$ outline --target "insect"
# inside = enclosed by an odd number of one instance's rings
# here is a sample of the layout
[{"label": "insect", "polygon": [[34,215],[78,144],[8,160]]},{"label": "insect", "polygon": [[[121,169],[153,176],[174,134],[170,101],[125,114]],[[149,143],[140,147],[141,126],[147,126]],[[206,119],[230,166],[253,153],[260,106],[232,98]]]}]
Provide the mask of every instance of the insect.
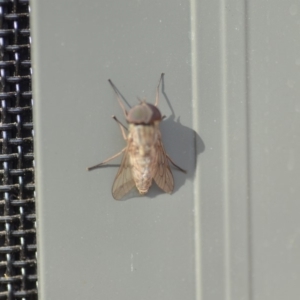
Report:
[{"label": "insect", "polygon": [[[114,116],[111,117],[119,124],[123,137],[127,143],[126,147],[116,154],[105,160],[99,164],[88,168],[89,171],[95,169],[104,165],[122,154],[123,156],[120,167],[114,181],[112,188],[112,194],[115,200],[119,200],[131,190],[135,185],[141,196],[147,193],[154,180],[159,187],[166,193],[172,193],[174,186],[174,181],[169,162],[173,164],[177,169],[185,173],[187,172],[175,164],[165,151],[162,143],[161,134],[159,127],[160,123],[164,118],[157,107],[159,100],[159,89],[164,73],[162,73],[156,91],[156,99],[154,105],[140,100],[140,103],[127,111],[122,101],[120,93],[110,79],[108,80],[114,91],[116,93],[117,99],[122,109],[128,124],[128,129]],[[125,130],[128,131],[127,136]]]}]

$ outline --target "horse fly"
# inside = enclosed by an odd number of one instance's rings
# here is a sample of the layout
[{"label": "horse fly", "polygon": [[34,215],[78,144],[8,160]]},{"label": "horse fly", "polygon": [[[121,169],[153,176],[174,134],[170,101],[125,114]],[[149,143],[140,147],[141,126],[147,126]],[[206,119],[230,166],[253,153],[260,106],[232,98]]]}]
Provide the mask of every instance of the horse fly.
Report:
[{"label": "horse fly", "polygon": [[[187,172],[175,164],[165,151],[161,138],[161,133],[159,128],[159,124],[164,118],[157,107],[159,100],[159,89],[164,73],[162,73],[156,91],[156,100],[154,105],[140,100],[140,103],[127,111],[122,101],[120,93],[111,80],[108,80],[116,94],[119,103],[126,118],[128,125],[128,129],[114,116],[111,117],[119,124],[123,137],[127,142],[126,147],[116,154],[99,164],[92,167],[88,168],[89,171],[102,166],[123,153],[122,161],[112,187],[112,194],[115,200],[119,200],[135,186],[141,195],[146,194],[152,184],[152,179],[165,193],[172,193],[174,186],[174,182],[172,173],[170,169],[169,161],[179,170],[185,173]],[[127,136],[125,130],[129,130]]]}]

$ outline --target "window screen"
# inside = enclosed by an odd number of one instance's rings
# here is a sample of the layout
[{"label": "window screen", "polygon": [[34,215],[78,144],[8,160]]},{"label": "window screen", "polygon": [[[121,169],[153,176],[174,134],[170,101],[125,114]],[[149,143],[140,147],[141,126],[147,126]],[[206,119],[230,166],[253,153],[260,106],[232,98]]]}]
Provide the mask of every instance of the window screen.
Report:
[{"label": "window screen", "polygon": [[31,42],[29,20],[29,1],[25,0],[7,1],[0,1],[0,53],[1,57],[0,62],[1,81],[0,85],[1,119],[0,127],[1,135],[1,152],[0,156],[1,164],[0,174],[1,178],[0,193],[0,233],[1,237],[0,248],[0,299],[37,299],[36,245],[34,167],[33,144],[34,133],[32,119],[32,112],[33,102],[31,90],[31,77],[32,73],[30,57]]}]

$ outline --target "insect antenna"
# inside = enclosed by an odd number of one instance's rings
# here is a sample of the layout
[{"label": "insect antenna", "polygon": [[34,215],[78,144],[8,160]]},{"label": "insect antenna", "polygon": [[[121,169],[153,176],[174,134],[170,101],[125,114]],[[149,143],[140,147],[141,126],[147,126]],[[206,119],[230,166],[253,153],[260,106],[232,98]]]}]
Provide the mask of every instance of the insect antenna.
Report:
[{"label": "insect antenna", "polygon": [[158,85],[156,91],[156,100],[154,105],[157,106],[159,101],[159,90],[160,84],[163,78],[164,74],[165,73],[161,73],[161,77],[160,77]]}]

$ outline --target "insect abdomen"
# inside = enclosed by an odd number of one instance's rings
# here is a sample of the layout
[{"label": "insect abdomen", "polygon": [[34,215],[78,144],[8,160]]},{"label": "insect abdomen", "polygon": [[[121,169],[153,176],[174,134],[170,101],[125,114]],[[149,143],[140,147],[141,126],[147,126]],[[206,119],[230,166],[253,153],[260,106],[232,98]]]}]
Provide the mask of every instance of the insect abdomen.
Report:
[{"label": "insect abdomen", "polygon": [[156,125],[139,125],[129,124],[129,134],[128,138],[129,144],[130,161],[132,168],[132,175],[135,182],[137,188],[140,194],[145,194],[151,186],[157,159],[155,151],[155,146],[159,133]]}]

